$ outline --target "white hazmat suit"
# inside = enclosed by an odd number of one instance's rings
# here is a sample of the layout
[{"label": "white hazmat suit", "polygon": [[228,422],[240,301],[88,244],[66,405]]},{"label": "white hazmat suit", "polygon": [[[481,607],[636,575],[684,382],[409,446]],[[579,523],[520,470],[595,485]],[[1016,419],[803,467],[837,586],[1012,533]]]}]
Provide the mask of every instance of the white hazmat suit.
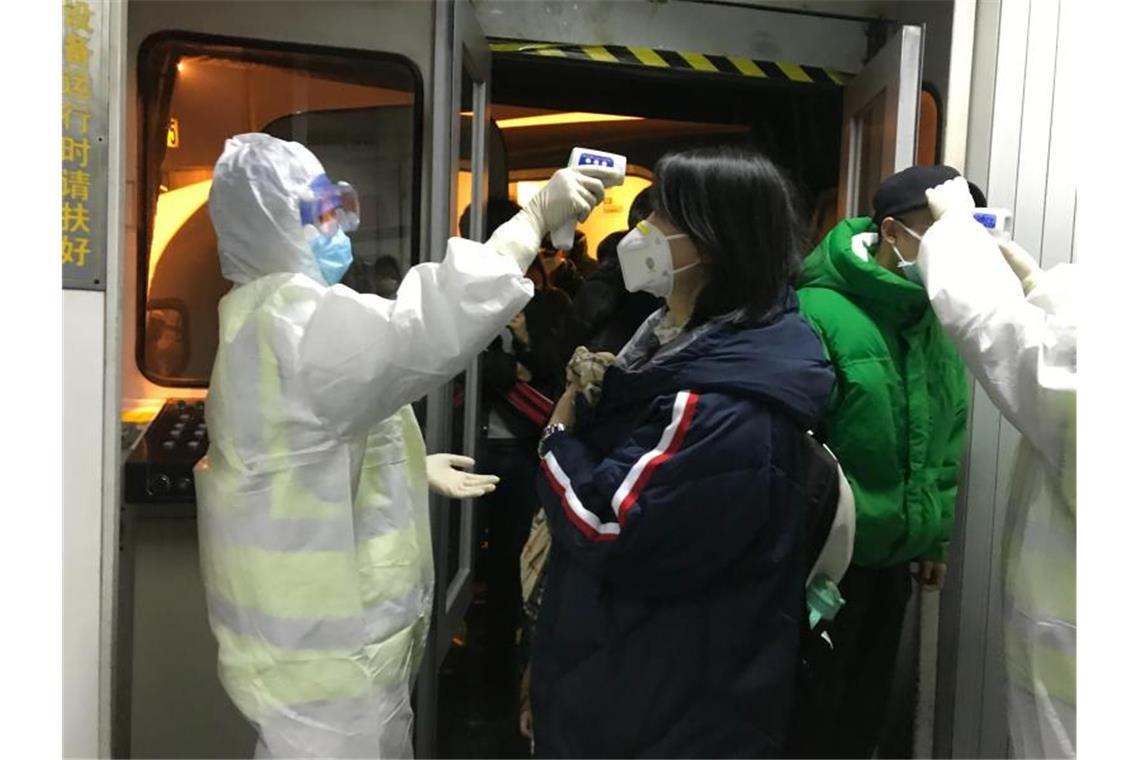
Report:
[{"label": "white hazmat suit", "polygon": [[219,675],[228,695],[259,731],[257,757],[411,757],[412,717],[409,692],[424,645],[432,601],[433,571],[423,439],[409,404],[462,370],[530,299],[534,288],[524,274],[546,231],[586,214],[602,198],[602,183],[570,170],[561,170],[520,214],[497,230],[487,244],[452,238],[444,261],[412,267],[392,300],[325,283],[299,218],[298,199],[324,170],[307,148],[258,133],[230,138],[215,168],[208,208],[217,233],[222,273],[237,286],[221,300],[219,345],[205,408],[211,447],[196,470],[201,560],[211,624],[219,645]]},{"label": "white hazmat suit", "polygon": [[1076,600],[1075,535],[1076,531],[1075,450],[1077,363],[1075,298],[1077,267],[1063,263],[1044,272],[1017,244],[998,244],[970,215],[974,205],[964,180],[958,178],[926,192],[936,222],[923,236],[917,261],[934,309],[947,334],[995,404],[1022,434],[1014,472],[1003,547],[1005,583],[1005,651],[1009,693],[1009,723],[1015,757],[1074,757],[1076,749]]}]

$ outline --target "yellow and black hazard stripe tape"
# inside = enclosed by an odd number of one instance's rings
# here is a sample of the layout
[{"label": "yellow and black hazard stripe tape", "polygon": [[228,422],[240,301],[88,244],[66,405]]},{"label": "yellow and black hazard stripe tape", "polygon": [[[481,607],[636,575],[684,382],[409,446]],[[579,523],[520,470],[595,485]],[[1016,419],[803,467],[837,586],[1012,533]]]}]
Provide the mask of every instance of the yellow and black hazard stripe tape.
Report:
[{"label": "yellow and black hazard stripe tape", "polygon": [[684,51],[672,51],[652,48],[609,45],[595,45],[589,46],[509,40],[495,40],[490,43],[494,53],[544,56],[616,64],[632,65],[661,69],[676,69],[713,74],[723,74],[781,81],[838,86],[846,84],[851,75],[828,68],[781,62],[759,60],[736,56],[726,56]]}]

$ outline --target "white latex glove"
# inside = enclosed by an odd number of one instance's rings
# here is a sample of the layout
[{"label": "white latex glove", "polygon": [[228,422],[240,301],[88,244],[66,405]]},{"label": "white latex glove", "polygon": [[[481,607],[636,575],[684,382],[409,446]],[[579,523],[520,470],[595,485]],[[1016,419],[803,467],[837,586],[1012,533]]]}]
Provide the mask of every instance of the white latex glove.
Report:
[{"label": "white latex glove", "polygon": [[494,231],[488,243],[499,254],[513,256],[524,274],[537,252],[544,235],[568,222],[584,220],[604,198],[604,187],[602,181],[580,170],[565,168],[557,171],[546,184],[531,199],[521,211]]},{"label": "white latex glove", "polygon": [[564,168],[557,171],[551,178],[531,199],[523,210],[531,220],[541,236],[571,221],[584,221],[590,213],[604,198],[604,186],[602,181],[578,169]]},{"label": "white latex glove", "polygon": [[959,176],[944,182],[933,188],[927,189],[925,193],[930,210],[935,221],[939,220],[948,214],[972,214],[975,207],[974,200],[964,177]]},{"label": "white latex glove", "polygon": [[465,456],[443,453],[426,456],[426,469],[429,488],[435,493],[450,498],[459,499],[480,497],[495,490],[495,485],[500,479],[496,476],[465,472],[458,468],[469,469],[475,465],[475,460]]},{"label": "white latex glove", "polygon": [[1036,281],[1042,270],[1035,259],[1022,247],[1013,241],[997,243],[1007,263],[1018,278],[1022,285],[1024,292],[1028,293],[1034,288]]}]

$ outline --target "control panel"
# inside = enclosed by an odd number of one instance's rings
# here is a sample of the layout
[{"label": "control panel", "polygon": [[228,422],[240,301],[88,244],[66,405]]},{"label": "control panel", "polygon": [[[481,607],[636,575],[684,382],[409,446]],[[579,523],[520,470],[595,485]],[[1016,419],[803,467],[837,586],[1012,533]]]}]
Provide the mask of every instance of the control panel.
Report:
[{"label": "control panel", "polygon": [[125,495],[128,502],[145,504],[193,502],[196,497],[192,469],[206,452],[208,444],[203,400],[169,399],[138,442],[125,463]]}]

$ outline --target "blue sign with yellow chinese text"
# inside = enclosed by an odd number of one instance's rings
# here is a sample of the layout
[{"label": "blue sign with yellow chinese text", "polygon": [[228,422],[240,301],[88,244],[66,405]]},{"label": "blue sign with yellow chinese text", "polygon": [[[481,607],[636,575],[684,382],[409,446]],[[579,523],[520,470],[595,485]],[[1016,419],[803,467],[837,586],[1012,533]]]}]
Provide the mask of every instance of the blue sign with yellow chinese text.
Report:
[{"label": "blue sign with yellow chinese text", "polygon": [[102,290],[106,287],[106,244],[108,141],[108,107],[107,28],[102,5],[85,0],[63,0],[62,154],[62,186],[61,209],[62,235],[62,279],[64,288]]}]

